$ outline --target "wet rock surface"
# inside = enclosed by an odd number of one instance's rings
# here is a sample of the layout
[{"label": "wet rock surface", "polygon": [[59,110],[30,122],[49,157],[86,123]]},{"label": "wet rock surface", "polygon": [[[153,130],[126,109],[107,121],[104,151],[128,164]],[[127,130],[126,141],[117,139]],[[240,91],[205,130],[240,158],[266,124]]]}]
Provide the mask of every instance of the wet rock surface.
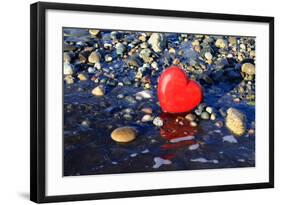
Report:
[{"label": "wet rock surface", "polygon": [[[245,37],[215,36],[168,33],[154,34],[147,32],[136,32],[78,29],[64,29],[64,64],[63,68],[64,90],[64,137],[64,176],[141,172],[187,170],[246,167],[255,166],[255,38]],[[192,112],[172,115],[162,112],[157,99],[157,80],[163,70],[174,63],[181,67],[190,78],[199,82],[202,87],[204,94],[203,102]],[[227,110],[231,108],[237,110],[245,115],[246,120],[243,125],[246,131],[237,138],[226,126]],[[137,137],[127,143],[119,143],[111,139],[111,133],[116,129],[122,127],[130,127],[137,131]]]}]

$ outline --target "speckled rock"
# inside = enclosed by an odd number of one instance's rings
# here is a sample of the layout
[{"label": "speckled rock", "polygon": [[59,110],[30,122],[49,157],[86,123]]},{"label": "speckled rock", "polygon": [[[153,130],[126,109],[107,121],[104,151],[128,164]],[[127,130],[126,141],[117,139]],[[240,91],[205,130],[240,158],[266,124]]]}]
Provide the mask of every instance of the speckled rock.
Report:
[{"label": "speckled rock", "polygon": [[158,53],[162,51],[164,48],[166,43],[164,37],[164,35],[159,33],[153,33],[150,37],[148,41],[148,42],[151,46],[154,51]]},{"label": "speckled rock", "polygon": [[121,128],[117,128],[111,133],[111,137],[114,141],[124,143],[130,142],[132,141],[136,138],[137,134],[136,130],[134,128],[130,127],[119,127]]},{"label": "speckled rock", "polygon": [[226,126],[234,135],[239,136],[243,135],[245,133],[246,125],[245,123],[246,119],[245,115],[238,110],[234,108],[229,108],[227,111],[226,122]]}]

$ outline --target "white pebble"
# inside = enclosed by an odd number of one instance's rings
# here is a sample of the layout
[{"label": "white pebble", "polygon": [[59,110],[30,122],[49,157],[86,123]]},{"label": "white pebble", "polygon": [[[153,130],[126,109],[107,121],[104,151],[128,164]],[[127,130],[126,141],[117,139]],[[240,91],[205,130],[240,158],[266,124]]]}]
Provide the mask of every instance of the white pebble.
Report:
[{"label": "white pebble", "polygon": [[156,117],[155,119],[154,117],[153,124],[158,127],[159,127],[163,126],[163,121],[160,117]]},{"label": "white pebble", "polygon": [[143,116],[141,120],[143,122],[148,122],[153,120],[153,117],[151,115],[147,114]]},{"label": "white pebble", "polygon": [[136,96],[139,96],[145,99],[148,99],[152,97],[152,93],[151,92],[147,90],[142,90],[144,91],[141,91],[137,93],[136,92]]}]

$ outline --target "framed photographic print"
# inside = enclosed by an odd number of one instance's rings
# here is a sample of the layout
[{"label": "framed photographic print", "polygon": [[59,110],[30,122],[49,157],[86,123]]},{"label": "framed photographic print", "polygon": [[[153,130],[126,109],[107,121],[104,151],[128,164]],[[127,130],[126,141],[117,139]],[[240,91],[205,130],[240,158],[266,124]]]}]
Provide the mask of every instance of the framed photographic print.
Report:
[{"label": "framed photographic print", "polygon": [[165,10],[40,2],[31,5],[31,184],[31,200],[38,203],[128,197],[266,188],[272,188],[274,184],[274,17],[221,14]]}]

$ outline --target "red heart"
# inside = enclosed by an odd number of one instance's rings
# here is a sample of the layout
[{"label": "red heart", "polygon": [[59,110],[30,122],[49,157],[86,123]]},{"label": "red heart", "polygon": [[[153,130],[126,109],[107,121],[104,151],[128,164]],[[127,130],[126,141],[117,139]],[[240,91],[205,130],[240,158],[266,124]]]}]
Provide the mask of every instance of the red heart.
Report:
[{"label": "red heart", "polygon": [[189,79],[183,70],[175,66],[171,66],[162,73],[159,80],[158,87],[158,99],[163,112],[173,113],[177,113],[188,112],[194,109],[201,101],[203,97],[203,93],[201,87],[198,83],[194,81]]}]

